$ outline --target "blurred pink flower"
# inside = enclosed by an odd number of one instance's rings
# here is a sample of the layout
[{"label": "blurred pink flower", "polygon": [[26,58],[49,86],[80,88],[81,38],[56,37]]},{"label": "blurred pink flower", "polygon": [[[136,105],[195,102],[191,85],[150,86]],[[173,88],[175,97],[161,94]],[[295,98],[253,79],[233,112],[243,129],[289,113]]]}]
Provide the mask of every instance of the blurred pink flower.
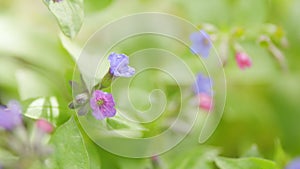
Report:
[{"label": "blurred pink flower", "polygon": [[211,95],[205,93],[202,93],[198,94],[198,95],[200,102],[199,107],[204,110],[206,111],[210,111],[213,107],[213,100]]},{"label": "blurred pink flower", "polygon": [[242,52],[237,52],[236,55],[236,61],[240,69],[245,70],[243,69],[250,68],[252,66],[252,62],[251,59],[246,53]]},{"label": "blurred pink flower", "polygon": [[46,133],[52,133],[54,129],[53,125],[49,122],[46,120],[42,119],[38,119],[36,122],[36,126],[42,131]]}]

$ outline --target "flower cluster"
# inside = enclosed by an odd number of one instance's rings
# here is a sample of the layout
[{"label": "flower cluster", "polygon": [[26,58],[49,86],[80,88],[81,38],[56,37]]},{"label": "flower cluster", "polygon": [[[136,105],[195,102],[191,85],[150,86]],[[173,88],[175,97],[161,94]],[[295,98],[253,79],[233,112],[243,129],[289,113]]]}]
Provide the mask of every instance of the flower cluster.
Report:
[{"label": "flower cluster", "polygon": [[198,97],[200,102],[199,105],[200,108],[206,111],[210,111],[213,107],[213,97],[212,84],[212,80],[208,77],[205,76],[200,73],[196,76],[196,81],[193,87],[194,88],[194,92],[197,96]]},{"label": "flower cluster", "polygon": [[115,102],[112,94],[104,91],[105,90],[110,87],[113,80],[118,77],[130,77],[134,75],[135,69],[129,66],[129,57],[124,54],[118,54],[113,52],[109,55],[108,59],[110,63],[110,67],[106,75],[102,79],[102,80],[99,84],[95,85],[91,94],[84,92],[77,95],[74,100],[69,106],[69,107],[74,109],[79,107],[78,115],[85,115],[90,108],[92,110],[92,114],[96,119],[101,120],[107,118],[112,117],[116,115]]},{"label": "flower cluster", "polygon": [[[212,80],[208,77],[204,76],[203,74],[199,73],[196,77],[196,81],[193,86],[194,92],[197,96],[199,99],[199,107],[204,110],[206,111],[210,111],[213,107],[213,103],[212,94],[213,96],[212,87]],[[210,36],[203,30],[198,31],[200,32],[195,32],[191,34],[190,38],[192,42],[192,44],[191,49],[193,53],[198,54],[205,58],[209,56],[212,45],[211,43]]]},{"label": "flower cluster", "polygon": [[[192,52],[196,54],[198,54],[205,58],[206,58],[209,56],[212,45],[210,36],[203,30],[198,31],[200,32],[195,32],[190,35],[190,39],[192,43],[191,48]],[[252,62],[250,58],[246,52],[242,52],[240,51],[244,51],[241,46],[241,45],[236,44],[232,46],[234,48],[236,52],[235,57],[238,67],[242,70],[249,68],[252,66]],[[223,45],[220,45],[222,49],[220,49],[221,53],[221,55],[224,55],[225,54],[221,52],[227,52],[227,50],[224,51],[224,45],[226,46],[225,49],[227,49],[229,44],[227,38],[224,40],[222,40],[226,43],[220,43]],[[225,64],[227,59],[228,58],[223,58],[223,64]]]},{"label": "flower cluster", "polygon": [[7,106],[0,106],[0,128],[0,132],[5,132],[6,137],[3,138],[1,146],[2,146],[8,151],[18,156],[18,160],[14,163],[6,163],[5,161],[1,161],[0,168],[30,168],[32,164],[38,161],[43,161],[49,156],[52,151],[52,149],[46,145],[42,140],[44,140],[46,135],[51,133],[54,129],[52,124],[46,120],[42,119],[38,119],[35,126],[32,131],[28,129],[31,129],[24,126],[25,122],[22,117],[22,110],[19,102],[13,100],[8,102]]},{"label": "flower cluster", "polygon": [[[199,107],[207,111],[211,110],[213,106],[213,102],[212,95],[213,97],[212,88],[212,80],[209,78],[199,73],[196,77],[196,81],[194,85],[194,90],[195,94],[199,97],[200,103],[199,102]],[[211,39],[208,33],[203,30],[201,30],[193,33],[190,35],[190,39],[192,43],[191,48],[190,46],[191,50],[194,54],[198,54],[200,55],[204,58],[208,58],[210,54],[210,51],[212,47]],[[236,43],[237,44],[233,45],[234,48],[236,52],[235,58],[238,66],[241,70],[252,67],[252,63],[251,59],[246,52],[242,52],[244,51],[240,45]],[[229,42],[228,38],[223,39],[223,40],[220,46],[222,46],[222,51],[228,52],[228,48]],[[226,57],[225,61],[223,57],[223,66],[226,62],[227,58]]]}]

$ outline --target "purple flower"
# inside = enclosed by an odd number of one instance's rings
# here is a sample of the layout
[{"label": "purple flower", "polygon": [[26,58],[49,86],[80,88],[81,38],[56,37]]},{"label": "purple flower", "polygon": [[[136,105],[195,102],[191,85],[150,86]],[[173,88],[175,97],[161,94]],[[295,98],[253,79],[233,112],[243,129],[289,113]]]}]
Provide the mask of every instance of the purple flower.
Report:
[{"label": "purple flower", "polygon": [[1,127],[7,130],[11,130],[22,123],[22,113],[20,104],[16,101],[13,100],[8,103],[7,107],[1,106],[0,107],[0,127]]},{"label": "purple flower", "polygon": [[93,111],[93,114],[95,118],[99,120],[103,119],[107,117],[111,117],[115,116],[116,112],[116,109],[114,108],[115,104],[112,94],[107,93],[100,90],[95,90],[92,95],[92,97],[90,100],[90,105]]},{"label": "purple flower", "polygon": [[298,159],[295,159],[288,164],[285,169],[300,169],[300,158],[296,158]]},{"label": "purple flower", "polygon": [[210,52],[210,50],[212,46],[211,44],[209,35],[203,30],[198,31],[200,32],[195,32],[190,35],[190,39],[192,42],[192,44],[191,49],[193,53],[198,54],[204,57],[208,57]]},{"label": "purple flower", "polygon": [[110,72],[113,76],[120,77],[131,77],[135,73],[135,69],[129,66],[128,67],[129,61],[128,57],[124,54],[111,53],[108,58],[108,59],[110,62]]},{"label": "purple flower", "polygon": [[196,81],[193,87],[194,89],[195,94],[197,94],[197,95],[201,93],[204,93],[208,95],[212,95],[213,93],[211,88],[212,86],[212,80],[208,77],[204,76],[203,74],[199,73],[196,77]]}]

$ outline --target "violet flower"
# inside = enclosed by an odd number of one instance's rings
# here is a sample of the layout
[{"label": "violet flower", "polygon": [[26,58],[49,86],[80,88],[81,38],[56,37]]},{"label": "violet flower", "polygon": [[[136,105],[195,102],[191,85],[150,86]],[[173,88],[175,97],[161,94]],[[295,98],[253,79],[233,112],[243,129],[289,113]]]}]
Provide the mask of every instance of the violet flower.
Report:
[{"label": "violet flower", "polygon": [[22,112],[21,107],[19,103],[20,102],[14,101],[16,100],[12,100],[6,105],[8,106],[0,106],[0,127],[1,127],[7,130],[11,130],[15,128],[17,126],[21,124],[22,124]]},{"label": "violet flower", "polygon": [[209,35],[203,30],[198,31],[200,32],[195,32],[190,35],[190,39],[192,42],[192,44],[191,49],[193,53],[198,54],[205,58],[209,56],[210,50],[212,46]]},{"label": "violet flower", "polygon": [[129,61],[128,56],[127,56],[124,54],[111,53],[108,58],[108,59],[110,63],[110,74],[116,77],[131,77],[135,73],[135,69],[129,66],[128,67]]},{"label": "violet flower", "polygon": [[111,117],[115,116],[116,113],[115,104],[112,94],[104,92],[100,90],[95,90],[92,95],[92,96],[90,100],[90,105],[93,111],[93,115],[96,119],[101,120],[107,117]]},{"label": "violet flower", "polygon": [[193,87],[194,89],[195,94],[205,93],[209,95],[213,95],[211,94],[213,93],[211,88],[212,86],[212,80],[208,77],[207,77],[204,75],[200,73],[196,76],[196,81]]},{"label": "violet flower", "polygon": [[300,158],[296,158],[298,159],[295,159],[288,164],[285,169],[300,169]]}]

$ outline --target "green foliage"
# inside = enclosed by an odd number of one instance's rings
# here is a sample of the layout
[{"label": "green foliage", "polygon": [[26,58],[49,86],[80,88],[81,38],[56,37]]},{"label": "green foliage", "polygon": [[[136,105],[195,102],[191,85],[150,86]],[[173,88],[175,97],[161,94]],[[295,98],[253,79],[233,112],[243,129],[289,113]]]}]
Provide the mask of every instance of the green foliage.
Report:
[{"label": "green foliage", "polygon": [[56,129],[55,133],[51,138],[50,143],[54,146],[55,150],[53,156],[53,168],[76,169],[90,168],[89,157],[89,156],[81,134],[79,129],[73,117],[71,119],[64,124],[57,129]]},{"label": "green foliage", "polygon": [[[159,0],[115,1],[111,0],[43,0],[49,10],[40,7],[44,5],[38,1],[19,1],[0,1],[0,103],[4,104],[11,99],[18,99],[22,102],[24,116],[34,119],[45,118],[57,127],[50,137],[50,143],[54,149],[48,167],[56,169],[62,168],[95,169],[166,169],[275,169],[284,168],[293,156],[300,154],[299,111],[300,82],[299,77],[300,52],[299,45],[299,0],[284,1],[256,0],[213,0],[209,1]],[[72,91],[67,82],[73,78],[73,69],[87,39],[99,28],[120,17],[143,11],[167,12],[186,19],[196,25],[208,22],[215,26],[215,30],[211,31],[213,37],[219,33],[221,37],[229,38],[224,41],[226,49],[232,47],[229,43],[233,39],[247,51],[253,60],[253,67],[246,71],[238,71],[235,63],[233,49],[227,49],[226,54],[228,61],[225,70],[227,77],[227,100],[223,118],[212,138],[202,146],[179,143],[180,151],[171,150],[159,156],[159,163],[153,162],[151,158],[133,159],[118,156],[110,153],[103,149],[92,140],[73,115],[74,111],[68,109],[68,104],[72,99]],[[93,134],[108,137],[114,137],[116,133],[130,137],[154,136],[169,126],[168,121],[180,107],[181,97],[173,79],[155,71],[149,71],[142,76],[135,77],[130,87],[148,92],[131,93],[134,106],[143,111],[152,106],[157,107],[152,100],[161,102],[159,97],[147,98],[137,94],[148,96],[154,87],[162,89],[169,104],[166,108],[166,113],[153,123],[147,124],[136,124],[119,115],[101,122],[92,119],[84,122],[91,123]],[[145,48],[171,47],[175,48],[174,53],[178,53],[195,74],[202,68],[201,63],[197,58],[192,58],[189,50],[181,51],[181,44],[165,37],[153,38],[149,35],[123,40],[112,49],[130,54]],[[130,62],[139,68],[149,63],[156,63],[174,68],[174,74],[181,75],[179,81],[186,84],[190,83],[181,69],[177,68],[174,60],[164,59],[156,56]],[[19,159],[4,149],[0,149],[0,163],[5,165]],[[287,56],[283,67],[289,66],[289,71],[282,73],[276,65],[275,59],[280,63],[283,56]],[[103,78],[108,69],[108,62],[103,62],[96,78]],[[57,26],[51,22],[50,12],[54,15],[62,33],[57,34]],[[125,89],[116,87],[114,94],[121,94]],[[196,144],[195,138],[189,136],[185,139]],[[115,138],[113,139],[121,148],[123,144]],[[32,168],[41,168],[42,164],[34,164]],[[124,83],[116,81],[115,85],[128,83],[123,78]],[[183,103],[189,105],[189,99],[184,98]],[[131,145],[137,147],[142,151],[144,147],[140,145]],[[1,139],[7,136],[0,130]],[[130,104],[118,102],[117,106]],[[200,131],[198,123],[195,131]],[[92,50],[97,50],[97,43]],[[112,91],[110,87],[106,91]],[[237,158],[219,157],[224,156]],[[0,138],[0,143],[4,144]]]},{"label": "green foliage", "polygon": [[285,152],[283,149],[279,140],[278,139],[275,143],[274,161],[276,162],[279,167],[279,168],[283,168],[287,165],[290,160],[290,158]]},{"label": "green foliage", "polygon": [[104,8],[108,7],[113,1],[114,0],[86,0],[84,3],[84,5],[85,11],[93,13],[94,12],[98,12]]},{"label": "green foliage", "polygon": [[83,0],[64,0],[56,2],[57,1],[51,0],[44,0],[45,3],[56,18],[61,29],[63,33],[67,36],[71,38],[74,38],[80,30],[81,27],[83,23],[84,15]]},{"label": "green foliage", "polygon": [[219,151],[215,149],[199,147],[200,146],[196,146],[195,148],[186,152],[182,153],[178,156],[176,160],[173,161],[169,164],[171,164],[169,168],[176,169],[199,169],[197,168],[206,169],[214,169],[214,160],[217,156],[219,153]]},{"label": "green foliage", "polygon": [[219,157],[215,160],[217,165],[220,169],[259,169],[279,169],[273,161],[271,161],[263,159],[251,157],[249,158],[242,158],[236,159],[221,157]]}]

